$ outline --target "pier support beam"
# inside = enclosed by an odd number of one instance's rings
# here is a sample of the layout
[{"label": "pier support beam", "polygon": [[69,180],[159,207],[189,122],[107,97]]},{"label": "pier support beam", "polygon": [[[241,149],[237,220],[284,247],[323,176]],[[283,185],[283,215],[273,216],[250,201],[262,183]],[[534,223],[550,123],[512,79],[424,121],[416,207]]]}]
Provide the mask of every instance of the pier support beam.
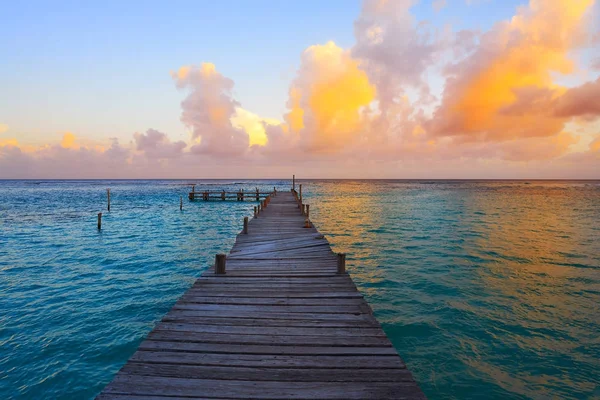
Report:
[{"label": "pier support beam", "polygon": [[226,266],[226,255],[224,254],[217,254],[215,260],[215,274],[220,275],[225,274]]},{"label": "pier support beam", "polygon": [[110,190],[108,187],[107,192],[107,211],[110,211]]},{"label": "pier support beam", "polygon": [[102,213],[98,213],[97,226],[98,230],[101,230],[102,220]]},{"label": "pier support beam", "polygon": [[242,233],[244,234],[248,234],[248,217],[244,217],[243,224],[243,229]]},{"label": "pier support beam", "polygon": [[184,197],[180,196],[180,211],[182,211],[183,207],[183,198]]},{"label": "pier support beam", "polygon": [[258,211],[257,206],[254,206],[254,218],[257,218],[258,216]]},{"label": "pier support beam", "polygon": [[307,219],[311,218],[310,217],[309,212],[309,204],[306,204],[306,214],[305,214]]},{"label": "pier support beam", "polygon": [[295,175],[293,175],[293,183],[292,190],[295,190]]},{"label": "pier support beam", "polygon": [[299,208],[302,203],[302,184],[299,184]]},{"label": "pier support beam", "polygon": [[345,264],[346,258],[346,254],[344,253],[337,253],[337,273],[340,274],[344,274],[346,271]]}]

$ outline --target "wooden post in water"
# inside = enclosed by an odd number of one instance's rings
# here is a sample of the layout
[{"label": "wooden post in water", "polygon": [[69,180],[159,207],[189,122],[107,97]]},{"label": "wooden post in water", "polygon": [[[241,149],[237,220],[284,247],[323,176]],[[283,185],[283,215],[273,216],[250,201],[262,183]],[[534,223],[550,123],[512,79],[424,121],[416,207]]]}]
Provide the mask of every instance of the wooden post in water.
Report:
[{"label": "wooden post in water", "polygon": [[309,213],[309,204],[306,204],[306,217],[308,220],[310,216]]},{"label": "wooden post in water", "polygon": [[243,234],[248,234],[248,217],[244,217],[243,224]]},{"label": "wooden post in water", "polygon": [[225,191],[223,190],[221,194],[221,199],[224,200],[225,200]]},{"label": "wooden post in water", "polygon": [[242,187],[241,192],[241,201],[244,201],[244,191]]},{"label": "wooden post in water", "polygon": [[107,192],[107,210],[110,211],[110,190],[108,187]]},{"label": "wooden post in water", "polygon": [[254,206],[254,218],[257,218],[258,216],[258,211],[256,206]]},{"label": "wooden post in water", "polygon": [[345,268],[346,254],[344,253],[337,253],[337,273],[339,274],[343,274],[346,272]]},{"label": "wooden post in water", "polygon": [[226,255],[224,254],[218,254],[216,255],[215,264],[215,274],[221,275],[227,273],[225,272],[226,268]]},{"label": "wooden post in water", "polygon": [[256,188],[256,201],[259,201],[260,200],[259,195],[259,190],[260,189]]},{"label": "wooden post in water", "polygon": [[98,213],[97,226],[99,231],[100,229],[101,231],[102,219],[102,213]]},{"label": "wooden post in water", "polygon": [[180,196],[180,211],[182,211],[183,207],[183,198],[184,197]]}]

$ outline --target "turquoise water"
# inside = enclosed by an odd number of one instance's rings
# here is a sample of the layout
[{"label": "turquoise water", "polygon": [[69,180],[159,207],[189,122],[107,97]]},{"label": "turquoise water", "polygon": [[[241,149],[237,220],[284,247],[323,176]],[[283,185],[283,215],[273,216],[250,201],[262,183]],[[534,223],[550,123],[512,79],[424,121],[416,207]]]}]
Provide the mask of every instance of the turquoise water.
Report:
[{"label": "turquoise water", "polygon": [[[312,222],[330,239],[335,251],[348,252],[348,269],[374,309],[384,328],[430,399],[600,398],[600,182],[505,182],[303,181],[304,196],[311,205]],[[0,398],[93,398],[132,354],[140,342],[219,251],[227,251],[255,203],[187,201],[185,181],[0,181]],[[240,187],[289,188],[289,181],[198,181],[198,187],[236,189]],[[112,189],[111,213],[105,212],[107,186]],[[96,230],[96,213],[103,212],[103,231]],[[184,195],[184,211],[179,210],[179,196]]]}]

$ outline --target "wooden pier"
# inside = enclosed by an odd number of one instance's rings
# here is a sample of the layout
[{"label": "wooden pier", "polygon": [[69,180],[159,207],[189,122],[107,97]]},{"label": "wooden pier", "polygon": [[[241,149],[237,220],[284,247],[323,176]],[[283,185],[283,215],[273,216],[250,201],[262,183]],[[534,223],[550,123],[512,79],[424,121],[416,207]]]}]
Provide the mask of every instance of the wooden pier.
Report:
[{"label": "wooden pier", "polygon": [[254,219],[244,221],[244,226],[228,256],[218,255],[214,266],[203,273],[141,344],[136,352],[99,396],[101,400],[142,399],[425,399],[424,395],[376,320],[370,308],[345,270],[345,256],[333,253],[327,240],[312,226],[296,191],[271,194],[262,203]]},{"label": "wooden pier", "polygon": [[223,201],[228,200],[243,201],[247,200],[254,201],[258,201],[263,200],[273,193],[277,193],[275,187],[273,192],[262,192],[257,188],[254,190],[245,190],[241,189],[238,191],[212,190],[195,191],[195,187],[193,187],[191,192],[188,195],[189,200],[205,200],[203,201],[219,200]]}]

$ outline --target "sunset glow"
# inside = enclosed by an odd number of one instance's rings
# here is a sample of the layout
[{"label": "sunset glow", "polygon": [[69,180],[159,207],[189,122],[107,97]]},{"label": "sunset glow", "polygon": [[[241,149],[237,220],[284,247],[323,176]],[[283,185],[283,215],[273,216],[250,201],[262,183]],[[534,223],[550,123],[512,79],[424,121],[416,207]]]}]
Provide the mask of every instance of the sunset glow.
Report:
[{"label": "sunset glow", "polygon": [[[358,15],[331,14],[332,22],[349,30],[334,38],[325,24],[307,36],[322,38],[297,50],[286,66],[268,61],[280,55],[268,51],[270,44],[245,40],[247,50],[235,55],[236,62],[226,62],[238,42],[224,32],[214,32],[215,49],[186,51],[187,39],[182,41],[178,53],[169,59],[167,50],[150,55],[132,70],[116,57],[112,61],[131,82],[127,87],[118,87],[123,81],[106,62],[94,65],[102,96],[96,94],[77,72],[63,90],[56,85],[44,90],[45,104],[35,97],[34,83],[19,72],[17,49],[7,41],[0,41],[0,50],[5,56],[0,109],[0,178],[165,177],[261,177],[266,162],[278,163],[273,176],[301,171],[310,177],[414,178],[597,178],[600,167],[600,55],[599,6],[594,0],[450,1],[367,0],[355,5]],[[70,59],[84,67],[77,48],[61,47],[66,60],[50,59],[53,66]],[[149,76],[156,58],[172,67]],[[140,26],[131,40],[141,45],[146,27]],[[204,11],[224,19],[225,9],[213,8]],[[306,4],[305,13],[319,13],[318,4]],[[285,31],[274,32],[282,22],[274,22],[272,36],[286,35]],[[178,34],[163,32],[174,43]],[[469,14],[486,15],[482,22]],[[262,67],[245,71],[244,64]],[[365,169],[365,163],[380,167]],[[285,7],[276,11],[285,14]]]}]

